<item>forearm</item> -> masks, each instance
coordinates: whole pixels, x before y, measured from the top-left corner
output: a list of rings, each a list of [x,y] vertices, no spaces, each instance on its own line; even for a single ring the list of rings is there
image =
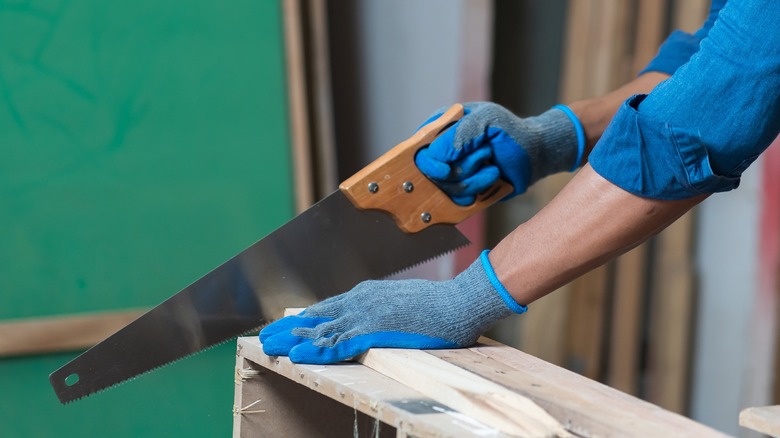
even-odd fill
[[[586,165],[558,195],[532,219],[518,227],[498,244],[490,253],[490,260],[499,279],[519,304],[526,305],[549,293],[579,276],[638,245],[667,226],[706,197],[704,196],[676,201],[663,201],[638,197],[623,190],[604,179]]]
[[[657,85],[669,77],[666,73],[647,72],[606,95],[574,102],[568,105],[577,116],[583,126],[587,139],[583,163],[587,161],[588,155],[605,130],[620,106],[626,99],[636,94],[646,94],[653,90]]]

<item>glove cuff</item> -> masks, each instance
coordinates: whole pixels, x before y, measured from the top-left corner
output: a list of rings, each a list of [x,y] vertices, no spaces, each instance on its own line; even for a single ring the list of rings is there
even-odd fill
[[[569,172],[573,172],[581,166],[586,143],[586,139],[583,126],[576,115],[568,106],[561,104],[557,104],[551,108],[563,111],[570,120],[573,125],[576,132],[577,142],[577,155],[576,160]]]
[[[504,303],[509,309],[518,314],[526,313],[528,307],[517,303],[508,291],[499,280],[490,262],[488,255],[490,251],[486,249],[480,255],[480,260],[486,275],[490,282],[498,293]]]
[[[529,185],[549,175],[565,171],[574,172],[582,163],[586,142],[584,130],[576,115],[567,107],[563,105],[556,105],[549,110],[535,117],[526,118],[526,138],[520,138],[519,144],[523,145],[530,159],[532,170]]]

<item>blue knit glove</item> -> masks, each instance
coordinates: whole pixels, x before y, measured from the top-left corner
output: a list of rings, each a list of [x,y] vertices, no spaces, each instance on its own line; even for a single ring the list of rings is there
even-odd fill
[[[527,307],[517,304],[498,280],[484,251],[472,265],[455,278],[447,281],[405,280],[367,281],[358,285],[350,291],[311,306],[297,316],[286,317],[271,324],[259,333],[265,354],[276,356],[288,356],[295,363],[325,364],[338,362],[354,357],[373,347],[431,349],[465,347],[471,345],[496,322],[512,314],[525,312]]]
[[[585,145],[584,131],[575,114],[567,106],[559,105],[536,117],[520,118],[498,104],[487,102],[476,102],[464,104],[465,116],[428,146],[417,153],[415,160],[418,168],[448,194],[458,205],[468,205],[474,202],[475,196],[494,184],[499,176],[514,186],[514,191],[506,199],[524,193],[529,186],[540,179],[551,174],[567,170],[574,171],[580,166]],[[439,117],[444,111],[440,110],[425,122],[422,126]]]

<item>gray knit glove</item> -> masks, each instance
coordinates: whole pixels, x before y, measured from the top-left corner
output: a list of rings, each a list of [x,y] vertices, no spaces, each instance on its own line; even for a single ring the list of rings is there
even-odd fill
[[[421,280],[364,281],[348,292],[313,305],[297,316],[287,317],[273,323],[261,331],[260,336],[265,354],[289,356],[292,361],[298,363],[325,364],[349,359],[373,347],[396,348],[433,349],[464,347],[471,345],[496,322],[512,314],[525,312],[527,308],[516,303],[496,277],[485,251],[473,264],[454,279],[441,282]]]
[[[575,114],[567,106],[559,105],[536,117],[520,118],[498,104],[487,102],[473,102],[464,105],[465,115],[457,123],[416,155],[415,161],[419,169],[439,186],[459,205],[468,205],[474,202],[475,196],[494,184],[500,177],[513,185],[514,191],[508,198],[524,193],[528,187],[540,179],[551,174],[568,170],[575,171],[581,164],[585,143],[584,130]],[[425,122],[423,126],[439,117],[444,111],[440,110]]]

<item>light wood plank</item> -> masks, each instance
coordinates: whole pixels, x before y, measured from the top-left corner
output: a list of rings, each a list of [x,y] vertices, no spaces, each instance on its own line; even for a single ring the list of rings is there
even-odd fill
[[[455,409],[483,423],[488,424],[511,436],[543,437],[570,436],[561,424],[528,398],[508,390],[504,387],[460,368],[423,351],[400,349],[372,349],[355,359],[360,363]]]
[[[131,309],[133,310],[113,311],[85,314],[63,315],[7,320],[0,322],[0,357],[11,356],[81,350],[89,348],[102,341],[142,315],[147,309]]]
[[[259,366],[281,375],[308,388],[314,392],[324,395],[359,412],[372,416],[410,436],[421,437],[491,437],[502,438],[508,436],[487,425],[457,411],[448,406],[363,365],[352,363],[344,363],[326,366],[293,364],[287,357],[268,357],[262,351],[262,346],[256,337],[238,338],[238,355]],[[254,429],[254,436],[262,436],[263,429]],[[248,400],[238,401],[238,405],[245,405]],[[262,409],[265,401],[258,404],[258,409]],[[293,417],[287,421],[296,421]]]
[[[313,391],[306,386],[254,363],[240,355],[239,349],[235,378],[235,394],[233,412],[234,425],[233,436],[239,438],[272,437],[297,438],[341,438],[352,435],[357,431],[359,436],[369,436],[373,438],[397,438],[397,429],[349,406],[338,402],[323,394]]]
[[[652,436],[679,437],[722,437],[727,436],[692,420],[522,352],[483,337],[475,347],[466,349],[418,351],[414,350],[372,349],[364,357],[369,357],[368,364],[403,384],[394,387],[412,389],[422,396],[429,396],[452,409],[464,395],[470,405],[488,404],[490,410],[498,409],[511,415],[528,412],[526,407],[509,407],[503,401],[512,394],[530,399],[566,429],[558,435],[639,437]],[[301,374],[310,368],[318,371],[322,367],[292,364],[285,358],[270,358],[256,357],[252,359],[275,371],[285,373],[293,379],[305,379]],[[327,368],[342,369],[343,373],[333,371],[321,372],[322,377],[349,374],[363,368],[341,363]],[[456,393],[438,387],[436,382],[455,382]],[[474,408],[465,405],[457,410],[473,417]],[[321,380],[319,385],[311,388],[322,393],[324,384]],[[259,345],[255,338],[241,338],[252,344]],[[334,398],[343,397],[337,392],[329,391]],[[493,419],[484,420],[494,427]],[[382,421],[395,424],[383,416]],[[470,385],[480,382],[476,389]]]
[[[739,424],[744,427],[765,434],[775,437],[780,437],[780,404],[775,406],[757,407],[753,407],[742,410],[739,415]]]
[[[535,401],[574,433],[584,436],[646,437],[651,436],[676,437],[726,437],[722,433],[682,416],[562,368],[553,365],[527,354],[483,337],[476,346],[469,349],[472,353],[456,350],[428,352],[446,361],[524,395]]]

